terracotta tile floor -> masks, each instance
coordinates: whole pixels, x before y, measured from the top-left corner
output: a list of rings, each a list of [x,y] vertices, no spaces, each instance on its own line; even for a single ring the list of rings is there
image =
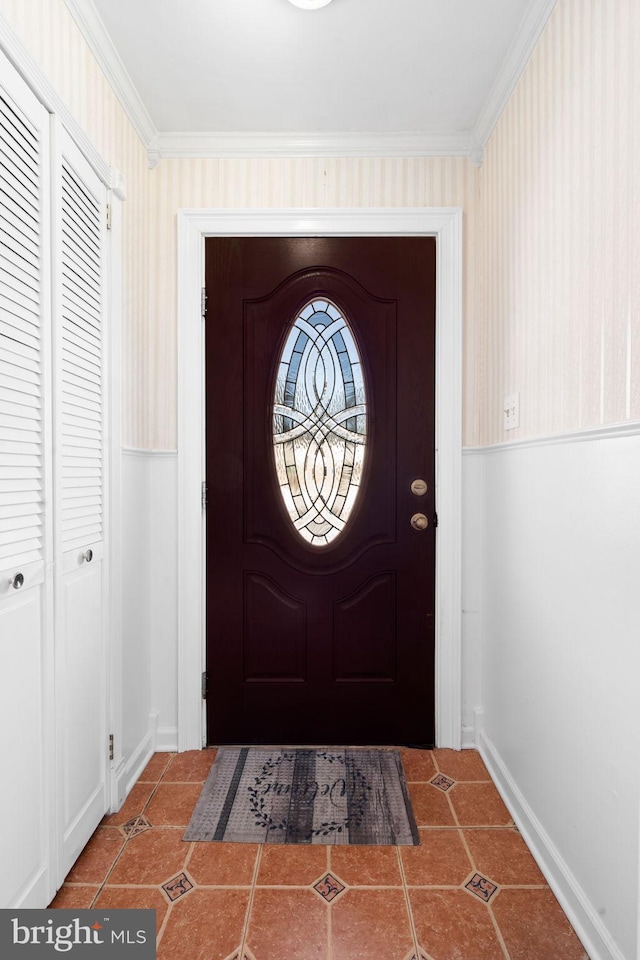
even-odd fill
[[[213,750],[154,755],[119,813],[104,818],[52,903],[52,907],[147,907],[156,909],[159,960],[589,960],[587,955],[520,836],[476,752],[401,750],[422,843],[420,847],[295,846],[183,842],[182,835],[215,755]]]

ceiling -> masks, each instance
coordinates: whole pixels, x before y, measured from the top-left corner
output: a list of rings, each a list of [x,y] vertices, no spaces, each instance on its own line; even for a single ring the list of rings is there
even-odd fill
[[[66,0],[107,73],[113,74],[147,139],[200,135],[303,134],[310,136],[403,134],[468,143],[491,99],[500,100],[519,60],[527,56],[553,5],[552,0],[384,0],[336,0],[317,11],[302,10],[282,0]]]

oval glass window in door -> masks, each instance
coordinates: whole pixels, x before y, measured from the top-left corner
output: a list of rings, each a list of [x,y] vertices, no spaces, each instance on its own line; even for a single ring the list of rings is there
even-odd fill
[[[351,329],[337,306],[328,299],[315,299],[302,309],[293,323],[280,358],[274,399],[273,436],[276,472],[284,504],[298,534],[313,546],[324,546],[339,536],[349,519],[358,495],[365,454],[367,421],[366,396],[360,355]]]

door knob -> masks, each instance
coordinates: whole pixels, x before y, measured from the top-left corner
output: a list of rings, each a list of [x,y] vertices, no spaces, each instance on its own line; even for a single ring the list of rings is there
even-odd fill
[[[23,586],[24,582],[24,577],[22,573],[18,572],[10,581],[11,586],[15,589],[19,589]]]
[[[410,522],[412,527],[416,530],[420,531],[424,531],[428,526],[429,521],[427,517],[422,513],[415,513],[411,518]]]
[[[86,561],[87,562],[91,562],[91,561],[93,557],[93,552],[91,548],[88,548],[82,555],[82,559]]]

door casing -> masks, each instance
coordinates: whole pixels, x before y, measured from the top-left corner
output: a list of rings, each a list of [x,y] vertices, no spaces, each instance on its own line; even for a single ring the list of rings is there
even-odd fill
[[[234,209],[179,210],[178,217],[178,750],[198,749],[206,743],[205,714],[201,683],[206,661],[205,640],[205,527],[201,488],[205,477],[204,369],[204,322],[202,312],[202,292],[204,285],[204,237],[218,236],[435,236],[437,244],[436,285],[436,500],[438,519],[436,554],[435,678],[436,746],[459,749],[461,745],[461,467],[462,438],[462,212],[460,208]]]

